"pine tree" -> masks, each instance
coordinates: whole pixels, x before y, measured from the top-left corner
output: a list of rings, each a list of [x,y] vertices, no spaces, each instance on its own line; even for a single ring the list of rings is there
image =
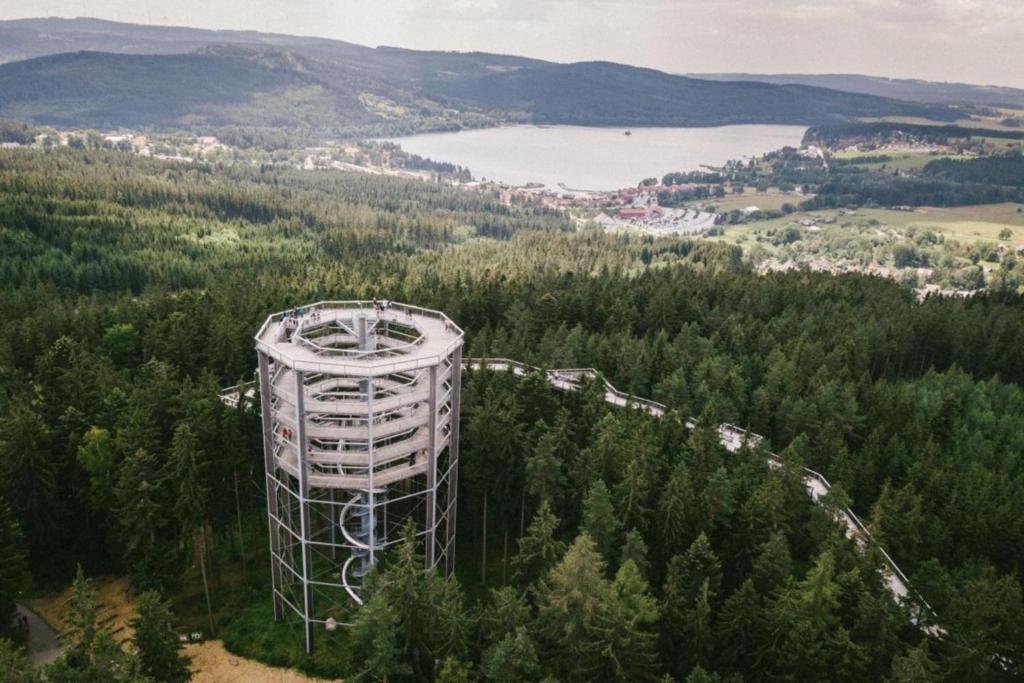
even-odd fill
[[[11,411],[0,420],[0,479],[7,499],[24,533],[33,565],[45,570],[52,567],[51,544],[58,538],[56,512],[63,508],[58,502],[56,462],[50,450],[50,431],[38,413],[29,405],[13,401]]]
[[[662,493],[658,505],[658,514],[660,537],[664,548],[677,548],[689,543],[695,528],[694,520],[696,509],[695,497],[688,470],[684,462],[680,461],[676,464]]]
[[[938,665],[932,660],[929,650],[929,642],[926,638],[920,644],[909,650],[904,654],[892,659],[892,674],[888,679],[889,683],[935,683],[941,679]]]
[[[16,612],[15,599],[28,582],[29,576],[23,537],[19,526],[4,497],[0,493],[0,634],[4,634],[12,623]]]
[[[7,683],[38,683],[42,681],[41,672],[30,663],[24,651],[9,640],[0,637],[0,681]]]
[[[616,680],[629,681],[656,680],[657,664],[657,626],[660,615],[656,600],[650,595],[648,583],[632,559],[626,559],[616,574],[613,586],[618,599],[615,608],[615,620],[617,625],[611,632],[612,641],[605,653],[613,661],[612,674]]]
[[[540,671],[536,648],[525,627],[519,627],[513,632],[508,634],[500,641],[486,650],[482,655],[481,669],[486,679],[503,683],[513,683],[526,680],[536,680]]]
[[[178,576],[176,549],[177,535],[174,529],[174,507],[165,488],[166,482],[162,474],[160,461],[147,451],[138,450],[127,458],[120,469],[115,492],[119,525],[118,533],[123,551],[123,558],[134,585],[139,588],[157,588],[174,585]]]
[[[75,683],[79,681],[113,683],[134,683],[142,678],[137,673],[138,663],[134,656],[122,651],[109,632],[98,624],[98,609],[95,590],[79,564],[71,589],[71,596],[68,613],[65,617],[65,631],[70,645],[57,660],[46,668],[45,677],[49,681]]]
[[[622,549],[620,566],[625,564],[628,561],[632,561],[643,576],[647,577],[650,567],[650,563],[648,559],[648,547],[639,531],[635,529],[631,529],[625,536],[625,542]]]
[[[721,525],[727,528],[730,526],[735,506],[734,486],[725,468],[720,466],[709,479],[703,495],[703,500],[706,518],[704,528],[714,530],[716,526]]]
[[[437,676],[434,680],[434,683],[471,683],[474,679],[473,674],[472,665],[452,656],[447,656],[443,662]]]
[[[562,463],[559,459],[556,452],[556,437],[553,432],[545,431],[540,436],[534,449],[527,457],[525,463],[525,490],[527,494],[541,501],[549,501],[552,505],[556,505],[562,500],[565,483],[565,477]]]
[[[622,524],[614,508],[609,490],[602,480],[598,480],[592,485],[583,502],[583,529],[590,535],[606,562],[617,557],[621,546]]]
[[[655,680],[656,659],[654,627],[658,617],[656,602],[647,592],[647,584],[632,562],[627,562],[619,572],[614,583],[605,577],[606,566],[592,539],[584,532],[573,543],[560,563],[541,581],[537,591],[537,616],[534,629],[541,647],[541,658],[549,667],[553,675],[565,680]]]
[[[653,461],[658,455],[650,442],[645,442],[638,444],[634,442],[629,449],[630,453],[625,459],[625,466],[621,473],[621,479],[614,489],[617,509],[624,526],[647,529],[651,510],[649,501],[656,473]]]
[[[90,652],[99,629],[98,624],[98,608],[96,602],[97,596],[91,581],[86,577],[81,565],[77,565],[76,578],[72,581],[69,611],[65,618],[66,624],[65,632],[71,645],[71,652],[83,658]]]
[[[594,542],[587,534],[583,533],[572,544],[559,564],[555,566],[538,586],[536,631],[542,650],[542,658],[557,677],[572,680],[590,680],[598,678],[605,665],[603,653],[604,641],[611,626],[604,616],[604,609],[608,602],[611,586],[605,576],[605,564]]]
[[[823,676],[834,678],[839,672],[849,670],[843,666],[844,660],[851,657],[855,646],[851,643],[847,629],[843,627],[839,617],[841,590],[835,575],[835,561],[832,552],[827,550],[820,554],[803,580],[786,588],[772,604],[768,611],[767,628],[775,637],[762,641],[758,655],[769,664],[774,676],[792,677],[801,680]]]
[[[721,683],[722,677],[716,673],[710,672],[698,665],[693,669],[685,679],[684,683]]]
[[[763,596],[767,596],[775,590],[781,589],[792,570],[792,561],[785,535],[780,530],[771,534],[766,542],[760,546],[759,553],[754,560],[752,577],[755,589]]]
[[[707,663],[713,641],[710,631],[712,604],[720,590],[722,575],[721,564],[703,532],[684,554],[674,556],[669,563],[663,588],[664,620],[666,627],[662,632],[662,651],[665,661],[672,663],[671,669],[675,675],[682,676],[698,663]]]
[[[522,586],[527,586],[548,572],[558,561],[565,552],[565,543],[555,538],[555,533],[559,524],[547,500],[544,500],[532,520],[525,534],[519,541],[519,553],[512,559],[515,581]]]
[[[449,655],[459,657],[465,653],[472,622],[466,610],[461,589],[455,580],[443,578],[436,570],[423,571],[423,557],[417,551],[415,528],[410,525],[405,528],[403,541],[397,545],[387,565],[370,573],[364,585],[365,601],[379,600],[393,612],[399,656],[397,660],[410,667],[412,677],[433,677],[436,662]],[[383,608],[379,608],[381,622],[393,619]]]
[[[482,607],[479,620],[479,632],[482,642],[489,646],[494,644],[519,627],[528,625],[532,616],[531,609],[521,592],[509,586],[490,590],[488,602]]]
[[[176,429],[172,442],[170,460],[173,476],[177,486],[177,499],[175,503],[175,510],[181,529],[181,536],[194,544],[194,556],[200,568],[211,635],[216,633],[207,567],[207,535],[209,491],[205,484],[205,473],[207,466],[205,455],[200,448],[198,440],[187,422],[181,422]]]
[[[378,680],[387,681],[392,676],[408,675],[413,670],[402,658],[403,653],[399,643],[399,615],[388,603],[385,595],[377,594],[364,602],[357,613],[350,631],[350,647],[356,668],[355,677],[359,680]]]
[[[762,637],[763,621],[763,609],[760,598],[752,580],[748,578],[740,586],[725,602],[720,610],[715,623],[715,641],[718,645],[718,653],[716,658],[722,670],[730,670],[740,673],[752,671],[755,665],[754,653]]]
[[[162,601],[159,594],[151,590],[143,592],[138,601],[138,616],[130,622],[134,632],[132,640],[138,656],[140,672],[154,680],[169,683],[184,683],[193,677],[189,667],[189,659],[181,654],[181,644],[173,628],[173,618],[168,604]]]

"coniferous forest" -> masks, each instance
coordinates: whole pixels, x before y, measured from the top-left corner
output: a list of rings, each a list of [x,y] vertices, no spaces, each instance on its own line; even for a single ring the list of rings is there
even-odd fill
[[[425,182],[357,174],[163,162],[102,150],[0,151],[0,627],[7,627],[15,600],[76,584],[66,653],[44,673],[49,681],[175,681],[189,678],[166,627],[205,629],[239,655],[324,676],[357,680],[1006,681],[1024,678],[1024,299],[997,288],[969,299],[915,299],[912,291],[880,278],[800,272],[755,275],[726,244],[576,231],[562,214]],[[302,655],[300,627],[271,620],[259,417],[252,409],[230,410],[217,399],[220,388],[253,378],[253,333],[268,313],[316,300],[385,297],[445,311],[467,331],[467,355],[512,358],[543,367],[595,367],[620,389],[666,403],[673,411],[664,420],[607,405],[596,384],[578,393],[556,394],[541,377],[470,371],[464,385],[456,576],[424,573],[415,543],[407,543],[374,572],[354,626],[318,637],[315,656]],[[90,611],[89,576],[127,575],[140,603],[132,649],[119,650]],[[828,513],[850,505],[903,569],[930,612],[897,606],[884,586],[878,550],[862,551]],[[760,450],[724,451],[714,429],[726,421],[762,434],[784,465],[771,470]],[[20,634],[12,627],[0,645],[0,670],[10,681],[38,680],[15,649]],[[810,503],[800,479],[800,465],[823,472],[835,486],[821,506]],[[198,581],[197,565],[209,570],[210,599],[196,607],[180,596]]]

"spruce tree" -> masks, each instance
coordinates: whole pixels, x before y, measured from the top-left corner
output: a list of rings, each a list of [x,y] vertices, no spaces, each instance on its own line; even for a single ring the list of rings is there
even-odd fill
[[[506,586],[498,589],[491,589],[489,593],[489,599],[481,608],[479,619],[479,635],[482,642],[487,646],[495,644],[518,627],[528,625],[532,616],[530,605],[526,601],[522,592],[510,586]]]
[[[565,552],[565,543],[557,539],[555,535],[559,522],[552,511],[548,501],[544,500],[532,520],[525,534],[519,541],[519,553],[512,559],[515,581],[522,586],[527,586],[548,572],[558,561]]]
[[[4,497],[0,493],[0,634],[4,634],[13,622],[16,611],[15,599],[28,582],[29,576],[23,537],[19,526]]]
[[[622,549],[620,565],[624,565],[627,561],[632,561],[643,576],[647,577],[650,567],[650,563],[648,559],[648,547],[639,531],[635,529],[631,529],[625,536],[625,542]]]
[[[502,683],[515,683],[520,681],[537,679],[540,669],[536,648],[525,627],[519,627],[483,653],[481,664],[481,669],[486,680]]]
[[[173,628],[173,618],[168,604],[164,602],[156,591],[150,590],[142,593],[137,606],[138,613],[131,623],[134,633],[132,641],[137,653],[141,673],[157,681],[169,683],[184,683],[193,677],[189,667],[189,659],[181,654],[181,644]]]
[[[792,561],[786,537],[781,531],[776,531],[771,534],[766,542],[760,546],[758,554],[754,559],[752,576],[754,587],[763,596],[767,596],[776,590],[781,589],[792,570]]]
[[[349,634],[351,655],[356,668],[354,677],[358,680],[374,681],[379,680],[386,681],[392,676],[409,675],[412,670],[408,663],[402,660],[403,652],[398,640],[400,627],[398,614],[388,603],[387,598],[382,594],[378,594],[365,601],[357,613]]]
[[[557,678],[569,680],[592,680],[599,677],[605,666],[603,654],[605,640],[611,625],[605,616],[604,606],[608,604],[611,587],[605,576],[605,563],[590,536],[583,532],[570,547],[563,558],[539,584],[537,600],[537,617],[534,628],[542,648],[542,658]]]
[[[147,451],[140,449],[129,456],[121,466],[115,491],[119,526],[118,533],[122,548],[123,559],[134,586],[144,589],[176,585],[178,578],[177,543],[174,508],[167,490],[160,460]]]
[[[200,568],[211,635],[216,633],[207,567],[207,534],[209,495],[205,477],[208,466],[198,441],[188,422],[181,422],[176,429],[172,442],[170,457],[172,475],[177,486],[177,496],[175,510],[181,529],[181,535],[193,545],[195,559]]]
[[[556,452],[556,435],[548,430],[540,435],[536,445],[531,453],[527,455],[525,462],[525,490],[528,495],[540,501],[547,501],[556,506],[562,500],[565,483],[565,477],[562,464]]]
[[[658,529],[662,545],[666,549],[679,548],[691,542],[696,526],[697,504],[688,469],[684,462],[680,461],[675,465],[658,502],[657,521],[656,528]]]
[[[617,558],[622,541],[622,524],[615,510],[609,490],[602,480],[597,480],[590,488],[583,502],[582,528],[588,533],[606,562]]]
[[[18,647],[12,641],[0,637],[0,680],[4,683],[38,683],[42,681],[41,672],[30,663],[23,649]]]
[[[616,626],[611,632],[611,642],[606,649],[607,655],[612,662],[611,673],[616,680],[627,681],[655,680],[658,667],[657,642],[657,627],[660,615],[657,603],[649,591],[649,585],[632,559],[626,559],[616,574],[613,585],[617,600],[614,606],[614,619]]]

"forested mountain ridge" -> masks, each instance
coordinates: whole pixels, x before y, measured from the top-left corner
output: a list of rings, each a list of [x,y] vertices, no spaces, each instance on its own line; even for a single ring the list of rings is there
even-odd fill
[[[36,20],[0,22],[0,37],[11,37],[1,55],[10,60],[27,55],[31,58],[0,65],[0,115],[42,123],[94,127],[210,128],[227,125],[272,126],[314,130],[321,134],[343,134],[353,131],[399,132],[523,121],[549,124],[703,126],[742,123],[812,124],[852,120],[859,117],[899,115],[954,120],[958,114],[946,106],[914,103],[798,85],[712,82],[613,63],[560,64],[512,56],[364,47],[343,42],[279,35],[136,26],[89,20]]]
[[[24,557],[38,587],[64,583],[80,561],[88,573],[124,573],[137,586],[179,597],[181,585],[197,582],[190,542],[199,524],[208,530],[214,607],[225,643],[236,652],[330,677],[437,678],[442,669],[565,680],[657,680],[665,672],[680,681],[883,680],[1014,680],[1024,659],[1024,464],[1019,456],[1024,439],[1024,300],[1008,291],[918,303],[908,289],[878,278],[797,272],[758,276],[741,264],[737,248],[708,242],[568,232],[563,215],[429,183],[332,173],[164,162],[110,150],[0,150],[0,434],[0,505],[12,509],[0,531],[0,607],[8,608],[24,577],[15,559]],[[505,356],[548,367],[597,367],[623,390],[657,399],[681,415],[702,415],[691,437],[679,421],[608,408],[599,386],[571,396],[554,395],[543,378],[471,373],[465,380],[460,470],[457,581],[425,573],[413,546],[382,567],[355,628],[321,633],[316,658],[302,657],[297,628],[270,619],[259,416],[227,409],[216,399],[219,387],[253,376],[252,333],[267,313],[313,300],[386,297],[444,310],[467,331],[467,356]],[[863,553],[804,495],[798,465],[822,471],[835,486],[828,505],[852,505],[934,608],[949,636],[927,640],[880,586],[877,557]],[[712,426],[725,420],[763,434],[785,465],[770,471],[761,452],[724,453]],[[72,682],[74,672],[104,670],[103,650],[72,640],[76,652],[50,680]],[[205,611],[192,589],[185,623],[206,630]],[[250,582],[238,584],[241,537],[249,554]],[[199,523],[177,504],[186,494],[199,512]]]
[[[999,86],[893,78],[855,74],[762,74],[740,73],[704,73],[687,75],[696,78],[723,81],[747,81],[778,84],[798,84],[911,101],[958,105],[1007,106],[1019,107],[1024,106],[1024,89]]]

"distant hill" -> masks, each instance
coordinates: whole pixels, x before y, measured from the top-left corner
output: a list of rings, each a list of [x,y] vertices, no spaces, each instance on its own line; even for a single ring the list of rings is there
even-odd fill
[[[560,64],[514,56],[373,48],[332,40],[261,33],[131,25],[90,19],[35,19],[0,22],[0,81],[0,115],[61,126],[181,128],[236,126],[303,129],[342,134],[353,131],[394,133],[511,121],[563,124],[638,126],[701,126],[740,123],[818,124],[847,121],[860,117],[896,115],[953,120],[957,112],[942,105],[923,104],[799,85],[714,82],[606,62]]]
[[[132,55],[91,52],[80,52],[43,57],[0,65],[0,115],[54,126],[110,128],[119,127],[187,128],[195,126],[221,127],[234,125],[295,128],[300,127],[321,128],[336,120],[358,123],[374,121],[358,99],[342,91],[328,88],[298,63],[285,59],[283,53]]]
[[[1011,87],[944,82],[937,82],[913,79],[899,79],[853,74],[770,74],[721,73],[717,74],[686,74],[691,77],[726,82],[744,81],[777,84],[798,84],[897,99],[937,104],[1024,107],[1024,90]]]

